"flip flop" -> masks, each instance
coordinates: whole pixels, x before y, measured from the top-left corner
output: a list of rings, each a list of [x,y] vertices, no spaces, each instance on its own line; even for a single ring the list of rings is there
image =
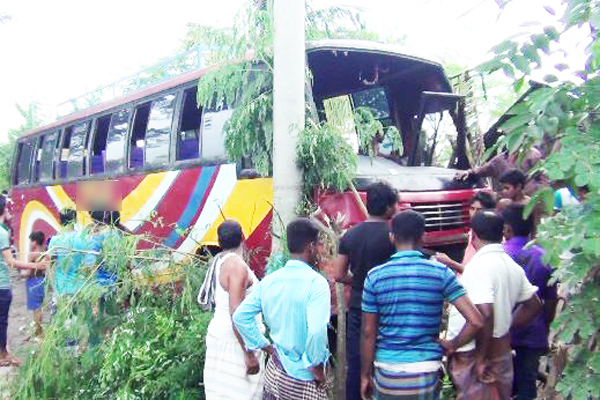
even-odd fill
[[[21,362],[18,358],[10,356],[7,357],[2,359],[0,359],[0,367],[8,367],[12,366],[16,367],[20,366]]]

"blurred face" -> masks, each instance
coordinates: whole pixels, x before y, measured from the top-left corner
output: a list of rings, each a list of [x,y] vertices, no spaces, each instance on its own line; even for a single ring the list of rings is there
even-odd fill
[[[502,183],[502,190],[501,194],[502,198],[504,198],[513,200],[518,197],[518,196],[522,190],[521,185],[514,185],[506,183]]]
[[[484,208],[480,201],[474,201],[470,206],[469,210],[469,214],[470,218],[474,218],[472,217],[478,212],[483,210]]]

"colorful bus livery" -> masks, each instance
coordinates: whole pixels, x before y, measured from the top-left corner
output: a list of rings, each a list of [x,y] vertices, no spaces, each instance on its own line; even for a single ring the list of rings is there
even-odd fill
[[[123,190],[122,223],[131,231],[148,235],[153,240],[143,243],[144,248],[159,243],[177,250],[178,254],[192,253],[203,247],[217,246],[216,227],[225,217],[241,221],[253,257],[252,266],[261,276],[271,245],[269,228],[272,217],[272,179],[258,176],[240,160],[227,160],[222,129],[234,110],[221,106],[210,109],[197,105],[197,83],[208,70],[202,69],[185,74],[115,100],[70,115],[47,126],[27,132],[19,139],[11,176],[11,196],[14,201],[13,234],[21,256],[27,256],[30,231],[41,230],[52,235],[58,228],[58,213],[62,207],[75,205],[76,181],[110,179],[119,181]],[[422,126],[432,115],[450,114],[456,122],[456,99],[440,64],[405,55],[392,48],[369,42],[324,41],[307,44],[307,62],[313,77],[311,110],[321,119],[331,119],[331,110],[369,108],[385,128],[394,127],[401,133],[401,149],[385,136],[378,139],[374,156],[359,155],[356,186],[363,196],[366,184],[376,179],[388,180],[399,192],[401,205],[423,211],[428,223],[426,245],[464,244],[468,227],[468,202],[476,188],[453,180],[456,169],[469,168],[465,150],[466,131],[458,126],[450,136],[441,132],[439,122],[432,131]],[[347,221],[350,226],[365,217],[357,211],[356,198],[345,193],[320,195],[315,199],[332,218],[341,212],[348,215]],[[453,142],[451,155],[444,161],[437,160],[442,139]],[[356,143],[356,129],[351,118],[344,122],[350,143]]]
[[[130,232],[147,234],[148,240],[141,241],[141,247],[147,248],[156,243],[161,243],[176,250],[178,254],[194,253],[202,246],[218,246],[216,228],[224,217],[235,218],[241,222],[250,246],[257,250],[251,254],[257,267],[264,264],[264,259],[268,252],[268,229],[271,217],[272,191],[271,178],[261,178],[238,181],[235,164],[218,165],[118,177],[123,190],[122,223]],[[60,229],[57,217],[59,210],[65,207],[75,207],[75,184],[38,186],[28,188],[13,188],[11,195],[14,201],[13,212],[13,228],[19,233],[17,239],[21,252],[26,254],[29,234],[37,229],[51,234]]]

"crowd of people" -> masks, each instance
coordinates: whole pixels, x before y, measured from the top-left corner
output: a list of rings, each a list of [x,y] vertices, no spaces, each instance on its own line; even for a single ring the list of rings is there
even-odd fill
[[[460,260],[424,249],[425,217],[414,210],[397,211],[398,193],[385,182],[375,182],[366,189],[367,220],[351,228],[340,238],[331,278],[324,276],[321,260],[324,253],[323,233],[313,220],[301,218],[288,224],[285,236],[290,257],[284,266],[259,281],[244,259],[244,233],[238,221],[226,220],[217,229],[221,252],[213,258],[198,296],[199,304],[215,313],[207,329],[204,386],[207,399],[327,399],[331,381],[331,338],[327,335],[332,316],[331,280],[351,286],[347,310],[346,365],[336,365],[346,370],[346,399],[438,399],[444,374],[450,376],[458,399],[535,399],[540,358],[548,351],[549,326],[556,312],[557,285],[552,279],[552,268],[543,262],[544,250],[534,242],[539,211],[525,218],[527,176],[517,168],[506,168],[498,178],[502,187],[497,194],[479,190],[470,202],[471,229],[464,255]],[[77,294],[87,284],[97,285],[102,293],[99,308],[118,282],[117,272],[102,252],[123,235],[118,212],[91,211],[92,224],[78,229],[76,210],[66,209],[60,213],[61,231],[48,240],[41,231],[30,233],[31,250],[27,261],[16,260],[10,246],[10,216],[4,195],[0,198],[0,365],[19,365],[19,360],[7,351],[8,313],[12,299],[8,267],[20,269],[27,278],[28,309],[32,310],[36,336],[42,336],[42,307],[46,293],[52,293],[54,305]],[[576,203],[571,191],[556,192],[561,207]],[[99,344],[103,329],[90,326],[89,345]],[[486,171],[468,171],[456,179],[468,179],[469,175]]]
[[[119,223],[120,215],[118,211],[91,211],[90,215],[93,222],[84,228],[79,228],[77,221],[77,212],[69,207],[60,212],[61,230],[48,239],[42,231],[35,231],[30,234],[30,250],[27,261],[22,261],[15,258],[15,253],[10,244],[10,225],[11,217],[6,196],[0,196],[0,249],[2,253],[0,260],[0,366],[19,366],[21,360],[9,353],[7,346],[8,318],[12,297],[9,271],[8,267],[18,268],[26,279],[27,305],[33,316],[34,333],[33,338],[41,339],[43,335],[43,304],[47,293],[51,293],[51,301],[53,312],[58,305],[65,304],[86,285],[95,285],[101,293],[100,302],[93,311],[97,314],[105,299],[113,293],[117,279],[115,268],[102,256],[104,247],[115,247],[110,242],[116,240],[121,236],[123,229]],[[101,341],[101,316],[94,320],[95,327],[90,326],[88,344],[95,345]]]
[[[478,191],[470,203],[471,229],[463,259],[454,260],[445,254],[424,250],[425,218],[414,210],[397,211],[398,193],[384,182],[373,183],[366,190],[367,220],[353,227],[340,238],[333,279],[352,287],[347,311],[346,366],[346,387],[346,399],[434,399],[439,397],[444,373],[449,375],[458,399],[536,399],[540,359],[548,350],[549,327],[556,313],[557,283],[552,280],[552,268],[543,262],[544,250],[535,243],[535,229],[540,217],[536,212],[525,218],[525,208],[530,199],[526,193],[526,175],[518,169],[506,168],[499,177],[501,188],[497,193]],[[288,225],[286,235],[290,256],[285,266],[258,281],[242,258],[243,231],[236,221],[225,221],[217,231],[223,251],[212,265],[199,296],[199,302],[215,310],[206,338],[207,356],[204,372],[207,399],[327,399],[330,382],[327,328],[331,317],[331,291],[318,259],[323,246],[318,225],[308,219],[298,219]]]

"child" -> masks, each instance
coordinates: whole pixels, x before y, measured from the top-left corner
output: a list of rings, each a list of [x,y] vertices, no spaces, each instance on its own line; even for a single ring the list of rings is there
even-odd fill
[[[41,337],[43,332],[42,325],[42,305],[44,300],[45,290],[45,270],[37,270],[32,272],[27,279],[27,309],[33,311],[33,317],[35,325],[35,333],[36,337]],[[30,252],[28,261],[33,262],[47,260],[45,234],[40,231],[34,231],[29,237],[30,241]]]

